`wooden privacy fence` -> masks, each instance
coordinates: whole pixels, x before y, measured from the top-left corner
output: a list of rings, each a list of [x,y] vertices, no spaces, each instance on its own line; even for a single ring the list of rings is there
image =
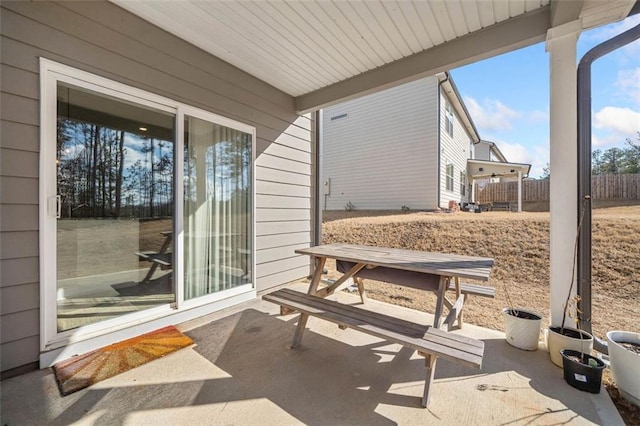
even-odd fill
[[[640,200],[640,174],[607,174],[592,176],[592,189],[591,194],[593,199],[604,200]],[[499,202],[516,202],[518,197],[518,190],[517,181],[511,182],[475,183],[476,201],[480,203]],[[523,180],[522,185],[522,202],[530,202],[549,201],[549,179],[544,180]]]

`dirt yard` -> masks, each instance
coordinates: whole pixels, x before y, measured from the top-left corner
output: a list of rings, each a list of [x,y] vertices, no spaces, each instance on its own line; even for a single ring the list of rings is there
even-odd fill
[[[495,299],[473,297],[465,307],[465,321],[491,329],[504,330],[501,309],[507,306],[507,291],[514,306],[536,311],[543,316],[543,328],[549,324],[549,212],[485,212],[478,214],[461,212],[451,213],[351,212],[327,212],[324,217],[323,243],[342,242],[491,257],[495,260],[489,283],[497,289]],[[603,340],[608,330],[639,330],[640,318],[640,205],[599,209],[593,211],[592,329],[595,335]],[[412,308],[434,312],[435,295],[416,290],[366,281],[367,294],[372,298]],[[604,379],[611,396],[627,424],[640,424],[640,409],[621,399],[606,372]],[[335,278],[334,264],[328,264],[329,276]]]

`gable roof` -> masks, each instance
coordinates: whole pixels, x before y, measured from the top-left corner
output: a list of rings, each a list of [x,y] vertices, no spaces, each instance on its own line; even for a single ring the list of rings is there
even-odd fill
[[[437,76],[442,88],[458,114],[461,121],[474,143],[478,143],[481,139],[473,121],[461,97],[452,77],[449,72],[439,74]]]

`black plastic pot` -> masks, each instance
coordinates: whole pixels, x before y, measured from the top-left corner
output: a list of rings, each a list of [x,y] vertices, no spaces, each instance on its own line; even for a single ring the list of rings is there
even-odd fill
[[[564,379],[571,386],[580,390],[596,394],[600,392],[602,380],[602,375],[605,365],[603,361],[595,357],[588,354],[583,354],[578,351],[565,349],[561,351],[563,362]],[[597,365],[593,366],[588,365],[589,360],[594,360]]]

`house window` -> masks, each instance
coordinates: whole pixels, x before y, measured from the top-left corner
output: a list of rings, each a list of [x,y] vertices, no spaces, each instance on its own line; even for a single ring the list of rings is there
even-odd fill
[[[149,315],[202,305],[253,289],[254,214],[253,175],[255,128],[184,104],[43,59],[41,63],[42,119],[41,213],[43,220],[40,257],[46,260],[40,274],[44,288],[43,333],[46,341],[104,331]]]
[[[466,194],[466,173],[463,171],[461,171],[460,174],[460,194],[463,196],[467,195]]]
[[[452,107],[449,101],[445,99],[445,129],[447,133],[450,137],[453,137],[454,125],[454,115]]]
[[[448,163],[446,167],[446,188],[449,192],[454,190],[454,166],[452,163]]]

